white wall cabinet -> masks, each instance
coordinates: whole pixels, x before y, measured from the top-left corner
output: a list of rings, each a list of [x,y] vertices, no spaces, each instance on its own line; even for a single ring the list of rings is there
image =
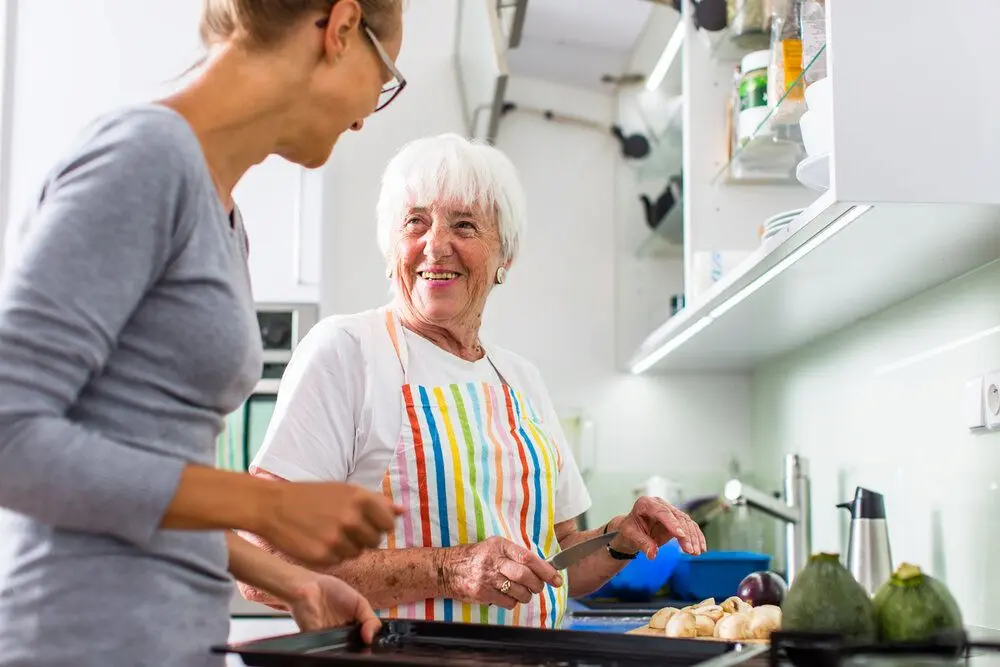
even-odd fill
[[[249,170],[234,191],[234,198],[242,212],[250,242],[249,263],[255,298],[259,302],[275,303],[288,302],[318,303],[319,298],[322,198],[323,171],[305,169],[276,156],[272,156]]]
[[[688,2],[682,15],[683,45],[671,66],[680,76],[683,102],[684,262],[686,308],[674,317],[665,316],[631,356],[632,372],[751,371],[802,346],[1000,258],[1000,191],[995,187],[1000,141],[995,112],[1000,93],[982,82],[991,80],[991,63],[1000,57],[1000,46],[990,35],[1000,20],[1000,5],[973,0],[957,0],[945,14],[924,3],[889,0],[874,5],[856,0],[830,0],[825,12],[825,84],[830,92],[826,151],[792,164],[793,176],[741,177],[739,169],[775,147],[780,133],[801,125],[791,112],[783,125],[771,116],[761,122],[747,146],[730,154],[726,102],[732,88],[734,68],[743,52],[726,47],[727,35],[695,30]],[[717,282],[705,284],[703,273],[706,252],[734,252],[744,258]],[[799,209],[783,233],[762,243],[756,232],[772,215]],[[666,47],[664,36],[651,29],[645,38]],[[656,93],[670,95],[670,75]],[[654,58],[647,58],[645,71],[652,71]],[[928,99],[929,90],[942,94]]]
[[[159,0],[145,4],[127,0],[29,2],[5,0],[4,12],[12,17],[13,41],[3,40],[8,84],[0,88],[9,93],[0,100],[0,204],[0,218],[8,223],[19,218],[30,204],[49,168],[71,147],[79,131],[98,114],[123,104],[152,100],[177,88],[184,80],[181,75],[203,54],[197,37],[202,0]],[[251,238],[251,272],[256,300],[272,302],[319,302],[320,223],[322,199],[322,172],[303,169],[274,156],[249,171],[235,192]]]

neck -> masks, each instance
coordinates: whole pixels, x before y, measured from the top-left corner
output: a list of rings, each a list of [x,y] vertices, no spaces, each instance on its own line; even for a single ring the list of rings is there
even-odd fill
[[[208,168],[222,203],[229,211],[233,207],[232,190],[248,169],[277,151],[283,124],[288,114],[287,100],[295,98],[284,89],[277,90],[275,73],[246,53],[230,46],[222,48],[212,59],[198,78],[177,93],[161,101],[184,117],[191,126],[202,147]]]
[[[446,351],[467,361],[478,361],[486,355],[479,341],[479,330],[481,322],[481,317],[476,317],[474,321],[439,324],[426,322],[404,305],[396,304],[394,309],[402,324],[405,328],[432,342]]]

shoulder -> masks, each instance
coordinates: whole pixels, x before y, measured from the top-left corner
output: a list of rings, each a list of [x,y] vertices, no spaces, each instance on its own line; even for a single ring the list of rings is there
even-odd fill
[[[145,211],[150,220],[172,220],[176,225],[194,198],[207,200],[214,192],[199,142],[185,119],[172,110],[155,103],[120,108],[97,117],[80,134],[75,144],[50,170],[41,193],[40,202],[56,196],[76,202],[107,217],[125,217],[128,212]]]
[[[84,159],[96,160],[104,155],[118,158],[120,176],[127,177],[131,170],[149,171],[153,170],[180,174],[198,172],[203,169],[204,159],[200,145],[190,126],[182,116],[165,106],[154,104],[144,104],[120,108],[106,113],[93,120],[83,131],[77,150],[64,164],[64,169],[69,169]],[[121,165],[122,158],[132,162],[127,165]]]
[[[315,324],[298,343],[295,353],[296,357],[314,360],[363,360],[365,346],[363,343],[373,330],[373,325],[379,316],[378,311],[372,310],[352,314],[327,316]]]

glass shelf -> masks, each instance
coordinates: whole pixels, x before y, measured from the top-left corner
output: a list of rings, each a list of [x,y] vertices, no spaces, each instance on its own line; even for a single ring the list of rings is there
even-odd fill
[[[754,3],[750,1],[744,3],[728,22],[726,27],[720,31],[712,33],[705,33],[709,42],[711,56],[715,61],[737,63],[747,54],[755,51],[768,49],[770,45],[770,20],[758,22],[764,24],[759,31],[746,30],[738,33],[733,29],[734,25],[744,21],[748,8]],[[758,0],[762,13],[767,3],[762,0]]]
[[[754,130],[749,138],[733,152],[729,159],[712,178],[712,183],[796,183],[795,169],[800,161],[806,157],[798,121],[802,114],[790,114],[791,98],[804,102],[805,76],[825,52],[824,44],[804,67],[802,71]]]
[[[684,249],[682,245],[678,245],[672,242],[661,233],[655,230],[650,230],[642,241],[635,250],[634,254],[637,259],[661,259],[668,258],[683,259],[684,255]]]

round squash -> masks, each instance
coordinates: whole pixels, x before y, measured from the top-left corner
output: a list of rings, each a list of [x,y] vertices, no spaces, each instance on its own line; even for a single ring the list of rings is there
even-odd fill
[[[839,554],[820,553],[812,556],[807,564],[793,581],[781,605],[782,617],[782,630],[790,631],[838,633],[851,640],[862,642],[874,642],[876,635],[876,624],[872,599],[846,568],[840,563]]]
[[[883,641],[924,641],[941,632],[962,631],[963,621],[959,606],[947,587],[940,580],[922,572],[918,566],[903,562],[889,580],[879,588],[874,599],[874,604],[879,638]]]

